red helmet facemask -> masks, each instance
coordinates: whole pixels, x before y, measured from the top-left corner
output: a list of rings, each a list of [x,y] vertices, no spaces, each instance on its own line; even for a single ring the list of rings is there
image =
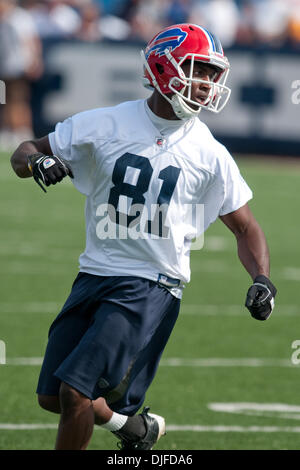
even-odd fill
[[[217,113],[223,109],[229,99],[231,91],[225,84],[229,71],[230,65],[224,54],[220,41],[214,36],[202,27],[191,24],[179,24],[167,28],[160,32],[149,42],[145,50],[141,52],[144,68],[143,83],[145,87],[157,90],[171,104],[176,115],[181,119],[185,119],[198,115],[202,108]],[[211,81],[204,80],[194,77],[194,62],[198,62],[215,67],[218,72]],[[207,98],[203,104],[191,99],[192,84],[197,82],[205,84],[210,90]],[[189,60],[190,65],[189,73],[185,74],[181,66]]]

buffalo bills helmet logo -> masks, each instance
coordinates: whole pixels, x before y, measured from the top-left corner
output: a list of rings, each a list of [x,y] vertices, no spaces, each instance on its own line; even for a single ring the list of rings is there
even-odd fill
[[[179,28],[174,28],[165,31],[158,35],[154,39],[149,45],[146,50],[146,60],[149,56],[153,52],[160,57],[164,55],[167,48],[171,52],[181,45],[186,38],[187,37],[187,33],[183,31]]]

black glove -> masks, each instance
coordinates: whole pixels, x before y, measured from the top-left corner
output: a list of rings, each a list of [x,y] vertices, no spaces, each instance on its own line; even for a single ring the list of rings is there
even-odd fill
[[[46,186],[53,185],[60,181],[67,176],[74,177],[71,167],[61,158],[54,155],[52,156],[47,156],[41,153],[39,153],[28,156],[28,167],[32,174],[34,179],[44,192],[47,192],[39,180],[41,180]]]
[[[245,305],[251,313],[252,317],[258,320],[264,320],[268,319],[271,314],[274,307],[274,300],[277,290],[270,280],[264,275],[258,275],[254,280],[254,284],[248,289]]]

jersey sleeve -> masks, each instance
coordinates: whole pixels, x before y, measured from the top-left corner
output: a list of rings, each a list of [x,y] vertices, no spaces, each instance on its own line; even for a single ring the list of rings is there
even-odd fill
[[[224,166],[223,174],[224,188],[224,198],[222,206],[219,213],[220,216],[233,212],[237,210],[246,204],[253,196],[252,191],[244,180],[236,163],[230,154],[226,151],[225,155],[226,159],[226,163]]]
[[[72,181],[75,187],[82,193],[88,196],[91,193],[93,186],[95,170],[94,147],[92,139],[87,135],[85,130],[87,127],[82,116],[79,114],[65,120],[65,121],[58,123],[55,128],[55,131],[49,134],[49,141],[53,154],[62,158],[68,162],[73,170],[74,178]]]

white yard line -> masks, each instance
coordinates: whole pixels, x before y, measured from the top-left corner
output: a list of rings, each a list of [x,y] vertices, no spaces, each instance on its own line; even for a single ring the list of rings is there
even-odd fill
[[[0,423],[0,430],[43,430],[56,429],[58,428],[58,424],[41,424],[35,423],[37,424],[29,423],[23,423],[19,424],[9,423]]]
[[[290,433],[300,433],[300,426],[258,426],[218,425],[211,426],[195,425],[181,425],[171,424],[166,426],[166,431],[169,432],[175,431],[184,432],[194,432],[229,433],[227,432],[236,433],[283,433],[281,432]],[[21,423],[20,424],[8,423],[0,423],[0,430],[11,430],[15,431],[20,430],[20,431],[29,430],[50,430],[52,429],[57,430],[58,424]],[[95,430],[99,430],[103,431],[102,427],[95,426]]]
[[[62,308],[64,302],[60,303],[51,301],[47,301],[43,302],[0,302],[0,314],[11,313],[58,313],[58,310]]]
[[[19,366],[39,366],[41,365],[43,361],[43,357],[17,357],[13,358],[6,358],[6,365]]]
[[[226,315],[232,316],[241,315],[246,312],[244,311],[245,307],[238,305],[215,305],[187,304],[183,303],[181,307],[180,314],[183,315],[190,315],[213,316],[217,316]]]
[[[204,250],[216,252],[228,251],[228,248],[232,250],[235,249],[235,245],[231,243],[231,240],[229,240],[222,236],[204,236]]]
[[[241,316],[247,314],[247,310],[243,305],[237,304],[227,305],[205,304],[189,304],[183,302],[180,313],[182,315],[220,316]],[[60,302],[51,301],[21,302],[0,302],[0,314],[11,313],[50,313],[55,314],[59,312],[63,305],[64,299]],[[300,312],[300,305],[287,304],[285,305],[276,305],[276,315],[293,316],[298,316]]]
[[[237,426],[233,425],[229,426],[223,425],[205,426],[197,425],[181,425],[183,426],[175,425],[167,425],[166,428],[167,432],[174,431],[204,432],[221,432],[225,433],[229,432],[242,433],[272,433],[276,432],[281,433],[281,432],[296,433],[300,433],[300,426],[290,426],[286,427],[276,426]]]
[[[234,412],[254,411],[269,412],[279,412],[300,413],[300,405],[295,405],[280,403],[267,403],[245,402],[234,402],[232,403],[209,403],[208,408],[214,411],[227,412],[231,413]]]
[[[300,279],[300,268],[298,267],[284,267],[282,270],[281,277],[286,280],[295,281],[299,281]]]
[[[203,305],[199,304],[187,304],[183,303],[181,307],[180,315],[191,315],[214,316],[241,316],[247,314],[247,310],[244,306],[240,304],[224,305],[207,304]],[[299,306],[291,304],[292,305],[276,305],[275,311],[276,315],[293,316],[299,316],[300,312],[300,304]]]
[[[280,403],[276,403],[236,402],[231,403],[208,403],[207,406],[210,410],[217,412],[229,413],[246,415],[251,416],[271,417],[276,418],[285,419],[300,420],[300,405],[295,405]]]
[[[160,366],[179,367],[293,367],[292,361],[278,358],[267,359],[259,358],[204,358],[206,359],[198,358],[167,358],[160,361]]]
[[[296,367],[290,360],[286,359],[276,358],[267,359],[261,358],[166,358],[161,360],[160,366],[165,367]],[[15,357],[15,358],[6,358],[6,365],[11,366],[41,366],[43,359],[42,357]]]

